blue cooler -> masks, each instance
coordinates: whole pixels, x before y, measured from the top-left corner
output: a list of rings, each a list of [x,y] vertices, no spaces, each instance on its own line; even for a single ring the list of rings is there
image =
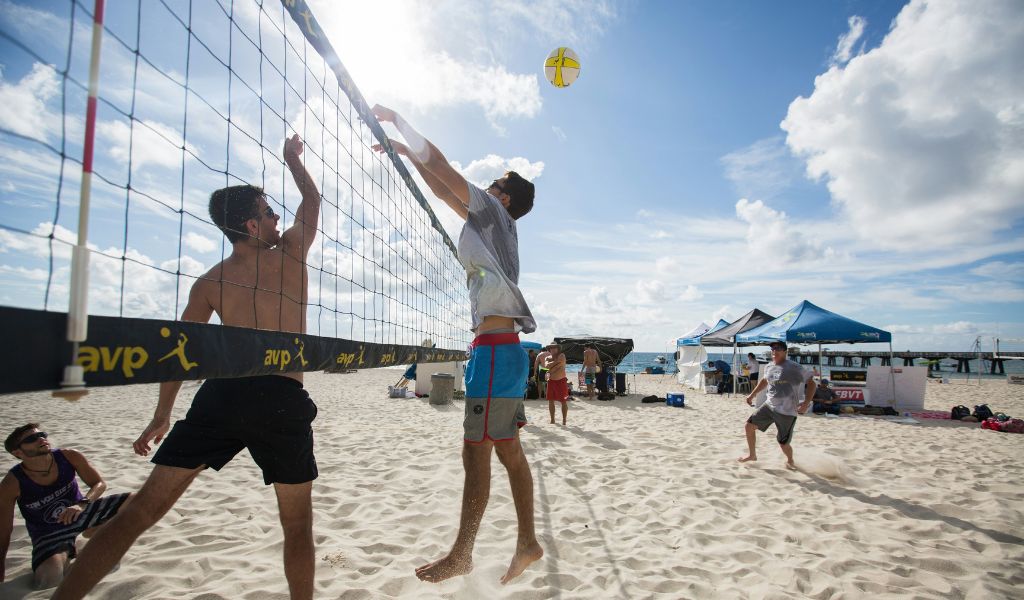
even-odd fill
[[[685,397],[683,393],[668,393],[666,396],[666,403],[668,406],[679,407],[685,407]]]

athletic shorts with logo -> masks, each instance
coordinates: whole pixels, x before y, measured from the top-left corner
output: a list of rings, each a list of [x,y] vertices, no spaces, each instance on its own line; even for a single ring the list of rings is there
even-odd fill
[[[525,425],[526,421],[523,399],[530,367],[528,354],[521,346],[518,333],[493,333],[478,335],[472,345],[471,356],[465,370],[466,400],[464,426],[464,440],[468,443],[479,443],[487,439],[495,442],[513,440],[517,429]]]

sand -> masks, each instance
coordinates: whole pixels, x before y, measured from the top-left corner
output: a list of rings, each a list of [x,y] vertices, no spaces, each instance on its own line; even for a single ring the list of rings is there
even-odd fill
[[[461,403],[435,408],[422,399],[386,399],[386,385],[398,379],[400,370],[375,370],[343,375],[309,374],[306,384],[321,410],[314,429],[321,476],[314,484],[317,598],[978,598],[1020,598],[1024,583],[1024,435],[1004,434],[950,422],[899,423],[873,418],[802,417],[793,440],[799,472],[786,471],[772,431],[759,437],[760,461],[749,465],[735,462],[745,449],[742,428],[749,409],[739,396],[710,396],[687,390],[685,409],[638,402],[642,395],[680,390],[672,376],[629,376],[633,395],[610,402],[572,401],[568,427],[549,425],[546,402],[527,401],[528,425],[521,436],[535,476],[537,532],[547,555],[508,586],[499,585],[515,543],[515,516],[505,472],[494,460],[491,499],[479,534],[473,574],[436,585],[417,581],[413,568],[442,555],[454,539],[461,493]],[[220,472],[204,472],[165,518],[141,537],[116,570],[95,589],[93,598],[160,598],[247,599],[288,597],[280,559],[281,539],[273,494],[245,451]],[[1,432],[31,420],[40,421],[56,446],[80,449],[105,476],[111,492],[136,490],[150,471],[150,462],[131,453],[131,443],[148,421],[156,400],[156,386],[96,389],[78,404],[35,394],[2,397]],[[994,410],[1024,417],[1024,387],[990,381],[928,385],[926,409],[948,411],[952,405],[987,402]],[[46,598],[50,593],[29,590],[29,542],[19,513],[7,561],[7,583],[0,587],[0,598]],[[182,416],[197,386],[186,383],[174,414]]]

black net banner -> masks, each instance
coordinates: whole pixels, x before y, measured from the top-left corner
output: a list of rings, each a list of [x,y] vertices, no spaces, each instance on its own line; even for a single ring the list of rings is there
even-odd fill
[[[77,362],[84,367],[87,386],[106,386],[178,380],[194,380],[321,370],[335,371],[391,366],[415,362],[441,362],[465,360],[467,352],[419,347],[366,343],[285,332],[276,332],[188,322],[93,316],[90,320],[88,340],[79,346]],[[65,362],[72,349],[70,342],[53,343],[63,336],[66,326],[66,314],[0,307],[0,322],[6,323],[6,333],[13,342],[3,345],[0,355],[4,375],[0,380],[0,394],[57,388]]]

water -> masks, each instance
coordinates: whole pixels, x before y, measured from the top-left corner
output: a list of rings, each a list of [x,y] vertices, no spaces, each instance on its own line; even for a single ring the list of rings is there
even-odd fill
[[[981,371],[983,379],[1005,379],[1007,374],[1024,374],[1024,360],[1008,360],[1003,363],[1006,374],[991,375],[988,371],[990,364],[985,360],[981,367],[977,359],[970,361],[971,373],[956,373],[957,360],[945,360],[940,363],[940,370],[932,374],[937,377],[947,377],[952,380],[971,378],[976,379]],[[627,355],[619,365],[617,371],[624,373],[644,373],[646,368],[660,366],[664,368],[667,375],[677,373],[674,352],[640,352],[634,351]],[[731,352],[725,353],[709,352],[708,360],[723,360],[731,365],[733,356]],[[828,378],[831,369],[842,370],[862,370],[858,367],[819,367],[815,365],[802,365],[808,368],[824,369],[824,377]],[[579,372],[581,365],[567,365],[567,372]],[[746,359],[746,352],[742,351],[738,356],[741,365]],[[655,360],[661,355],[666,359],[666,363],[659,363]],[[897,358],[893,366],[898,367],[902,366],[902,360]],[[881,363],[878,359],[872,359],[873,366]],[[923,361],[918,361],[915,366],[924,366]],[[854,359],[855,364],[859,365],[859,359]],[[765,358],[758,353],[758,358]]]

